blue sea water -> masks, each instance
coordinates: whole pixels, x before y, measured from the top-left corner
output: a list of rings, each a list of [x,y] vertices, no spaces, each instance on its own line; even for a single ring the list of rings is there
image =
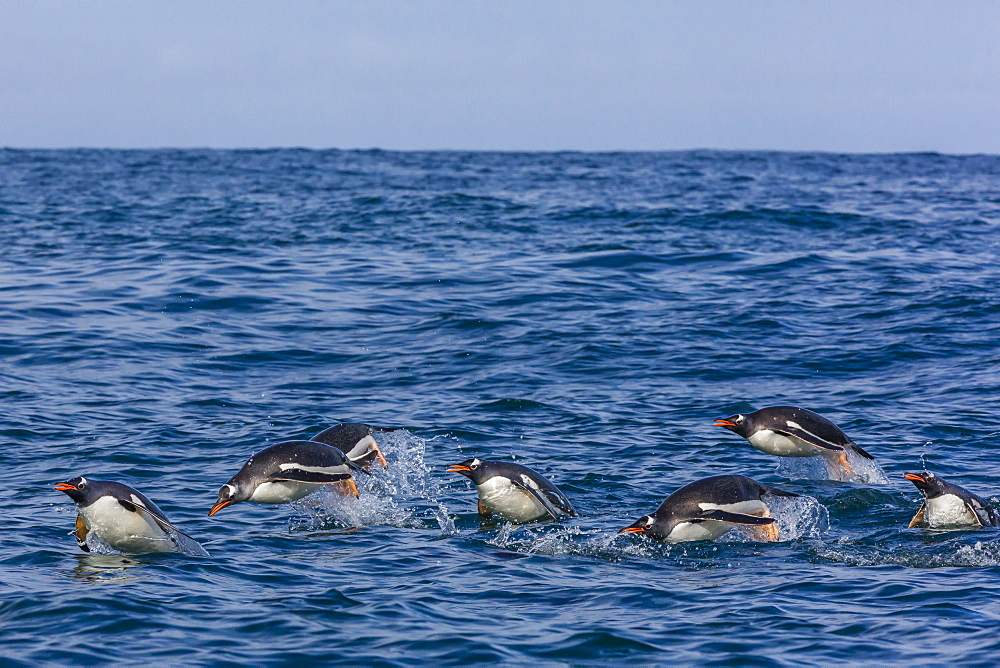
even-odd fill
[[[997,504],[1000,483],[1000,157],[739,152],[605,153],[492,153],[276,150],[216,151],[2,150],[0,154],[0,509],[0,657],[9,664],[312,663],[384,665],[453,664],[995,664],[1000,645],[1000,529],[940,532],[906,528],[921,498],[902,473],[927,468]],[[384,444],[390,467],[363,481],[357,502],[322,494],[291,506],[237,505],[207,518],[218,489],[254,451],[279,441],[307,437],[341,420],[399,427]],[[736,472],[817,500],[775,510],[787,540],[762,545],[735,534],[720,541],[660,545],[617,533],[686,482]],[[79,475],[116,480],[140,488],[211,555],[82,553],[71,535],[76,511],[53,484]],[[888,482],[861,484],[812,479],[807,460],[781,463],[711,422],[716,418],[773,404],[796,404],[830,417],[878,460]],[[480,526],[473,487],[444,467],[473,456],[528,464],[561,487],[582,515],[559,523]]]

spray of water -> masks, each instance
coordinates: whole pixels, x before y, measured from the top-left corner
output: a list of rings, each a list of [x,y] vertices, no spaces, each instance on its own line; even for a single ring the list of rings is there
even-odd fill
[[[776,469],[776,474],[792,479],[830,480],[863,484],[888,484],[888,479],[876,460],[868,459],[852,451],[847,451],[846,456],[851,472],[847,473],[844,469],[825,457],[779,457]]]
[[[142,536],[143,541],[153,544],[164,549],[148,549],[147,553],[160,552],[172,552],[194,556],[209,556],[208,551],[196,541],[167,527],[166,531],[170,536],[160,539],[153,539]],[[94,532],[89,532],[86,537],[86,542],[90,554],[97,555],[113,555],[122,553],[99,539]]]
[[[456,528],[444,504],[439,500],[440,488],[424,460],[426,442],[408,431],[398,430],[378,435],[379,446],[388,463],[386,468],[374,463],[369,470],[371,475],[354,475],[360,497],[346,496],[334,486],[329,486],[291,505],[299,515],[293,522],[294,527],[306,530],[320,530],[334,527],[387,526],[418,528],[436,525],[444,536],[455,534]]]

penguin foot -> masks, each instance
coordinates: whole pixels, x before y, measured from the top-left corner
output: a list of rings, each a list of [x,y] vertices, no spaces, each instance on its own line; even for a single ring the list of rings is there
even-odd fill
[[[844,451],[839,452],[832,452],[828,455],[823,455],[826,465],[829,479],[834,481],[843,482],[849,482],[852,478],[853,470]]]
[[[74,535],[75,535],[78,546],[85,552],[90,552],[90,548],[86,540],[89,531],[89,527],[83,517],[78,514],[76,519]]]
[[[380,449],[378,448],[377,444],[374,444],[370,447],[375,454],[377,459],[383,468],[384,469],[388,468],[388,463]]]
[[[844,471],[847,475],[851,475],[853,473],[846,454],[846,450],[838,453],[837,457],[837,461],[838,465],[842,467]]]
[[[356,498],[360,496],[354,480],[350,478],[335,483],[336,486],[340,494],[344,496],[352,496]]]
[[[758,526],[752,529],[755,538],[760,542],[780,542],[780,532],[776,523],[766,525]]]

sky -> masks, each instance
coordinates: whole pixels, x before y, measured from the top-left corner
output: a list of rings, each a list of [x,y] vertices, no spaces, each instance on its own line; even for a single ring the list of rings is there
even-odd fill
[[[497,150],[670,150],[700,148],[883,152],[926,151],[1000,154],[1000,2],[969,0],[718,1],[468,0],[235,1],[229,0],[0,0],[0,147],[82,147],[345,148]]]

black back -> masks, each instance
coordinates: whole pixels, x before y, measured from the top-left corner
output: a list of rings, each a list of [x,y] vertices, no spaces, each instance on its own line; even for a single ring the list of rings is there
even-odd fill
[[[76,486],[77,490],[65,490],[66,494],[76,503],[84,507],[90,506],[101,498],[108,496],[131,502],[133,494],[153,515],[164,521],[168,521],[165,514],[153,502],[140,492],[127,485],[113,481],[93,480],[81,476],[68,481],[66,483]]]
[[[343,452],[348,452],[361,440],[374,433],[395,431],[395,428],[379,427],[361,423],[341,423],[326,429],[313,436],[310,440],[328,445],[337,448]]]

